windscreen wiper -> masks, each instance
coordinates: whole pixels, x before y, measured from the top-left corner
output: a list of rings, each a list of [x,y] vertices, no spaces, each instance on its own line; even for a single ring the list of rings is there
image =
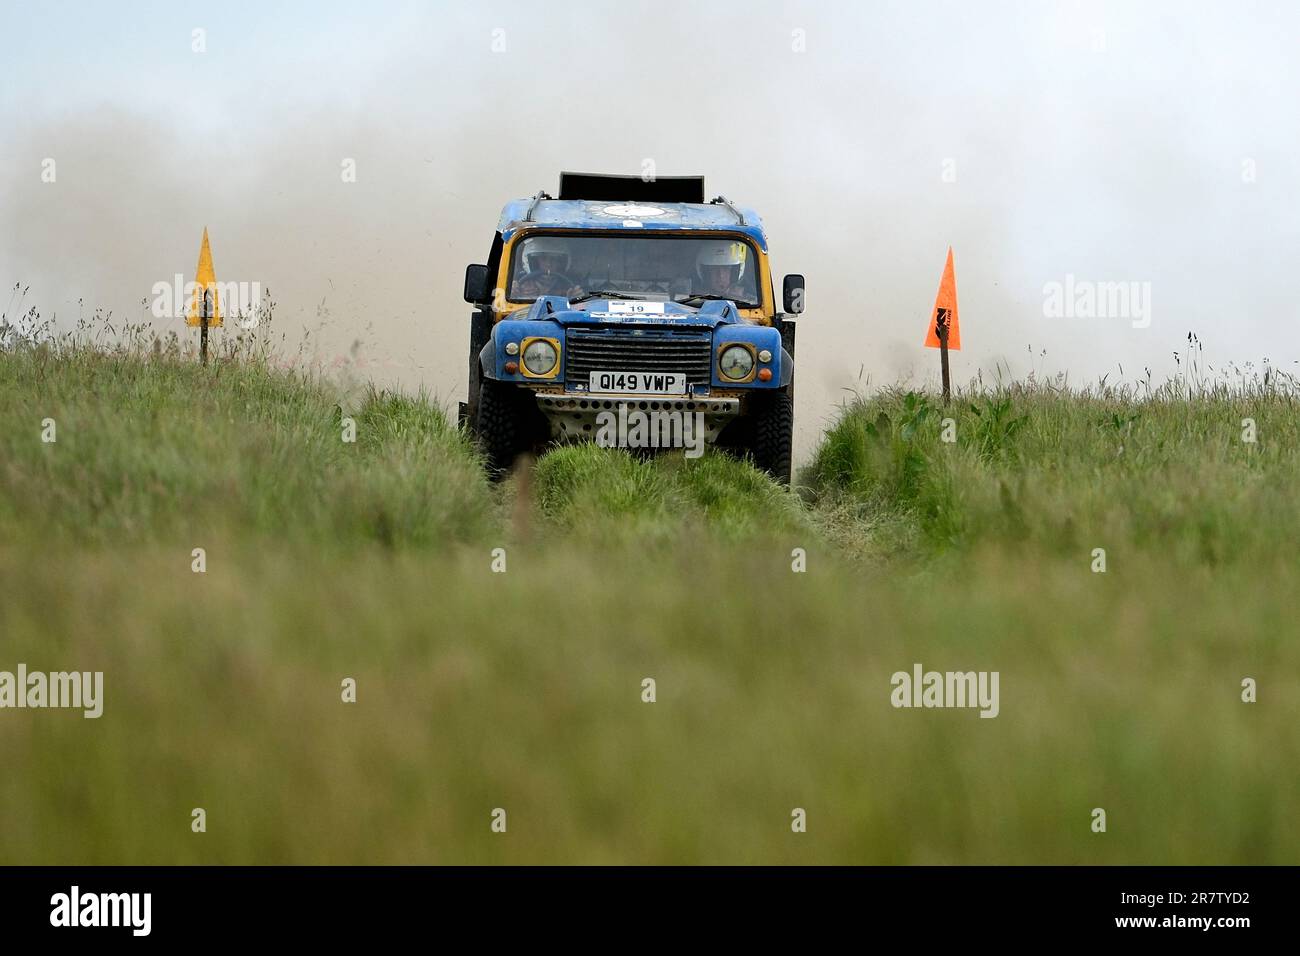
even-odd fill
[[[617,291],[605,290],[599,290],[588,292],[569,300],[571,304],[578,303],[598,298],[646,299],[646,296]]]
[[[684,304],[695,300],[702,301],[733,301],[737,307],[746,308],[757,308],[757,304],[742,300],[733,299],[729,296],[709,293],[700,293],[677,297],[672,301]]]

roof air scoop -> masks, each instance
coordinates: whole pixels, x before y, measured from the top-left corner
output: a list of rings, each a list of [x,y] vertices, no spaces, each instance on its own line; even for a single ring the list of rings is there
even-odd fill
[[[705,200],[704,177],[656,177],[648,181],[641,176],[632,176],[561,172],[558,200],[620,201],[704,204]]]

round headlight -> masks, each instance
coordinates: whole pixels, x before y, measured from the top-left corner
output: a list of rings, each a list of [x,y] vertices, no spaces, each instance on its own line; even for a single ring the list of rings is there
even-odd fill
[[[523,363],[527,370],[534,375],[546,375],[554,369],[558,360],[558,352],[552,344],[543,340],[533,340],[523,351]]]
[[[748,348],[738,345],[726,347],[720,354],[719,367],[723,377],[734,380],[741,380],[747,378],[753,370],[754,364],[753,355]]]

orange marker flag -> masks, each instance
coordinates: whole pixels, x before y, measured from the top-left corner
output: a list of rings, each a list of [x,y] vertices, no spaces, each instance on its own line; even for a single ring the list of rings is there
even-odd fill
[[[925,346],[935,348],[941,347],[937,329],[938,320],[945,309],[948,323],[948,349],[953,350],[960,350],[960,335],[958,319],[958,310],[952,248],[949,247],[945,266],[928,329]]]
[[[205,226],[203,234],[199,258],[196,269],[195,288],[187,316],[187,326],[202,326],[202,311],[206,301],[208,312],[208,327],[213,328],[223,325],[218,296],[218,288],[209,245],[208,234]]]

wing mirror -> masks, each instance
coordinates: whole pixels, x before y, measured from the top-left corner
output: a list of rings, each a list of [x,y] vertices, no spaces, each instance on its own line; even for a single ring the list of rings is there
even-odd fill
[[[464,298],[466,302],[479,303],[488,301],[491,297],[488,266],[481,264],[471,264],[466,267],[464,286]]]
[[[783,311],[790,314],[800,314],[804,312],[805,280],[802,274],[789,274],[784,277],[783,284]]]

